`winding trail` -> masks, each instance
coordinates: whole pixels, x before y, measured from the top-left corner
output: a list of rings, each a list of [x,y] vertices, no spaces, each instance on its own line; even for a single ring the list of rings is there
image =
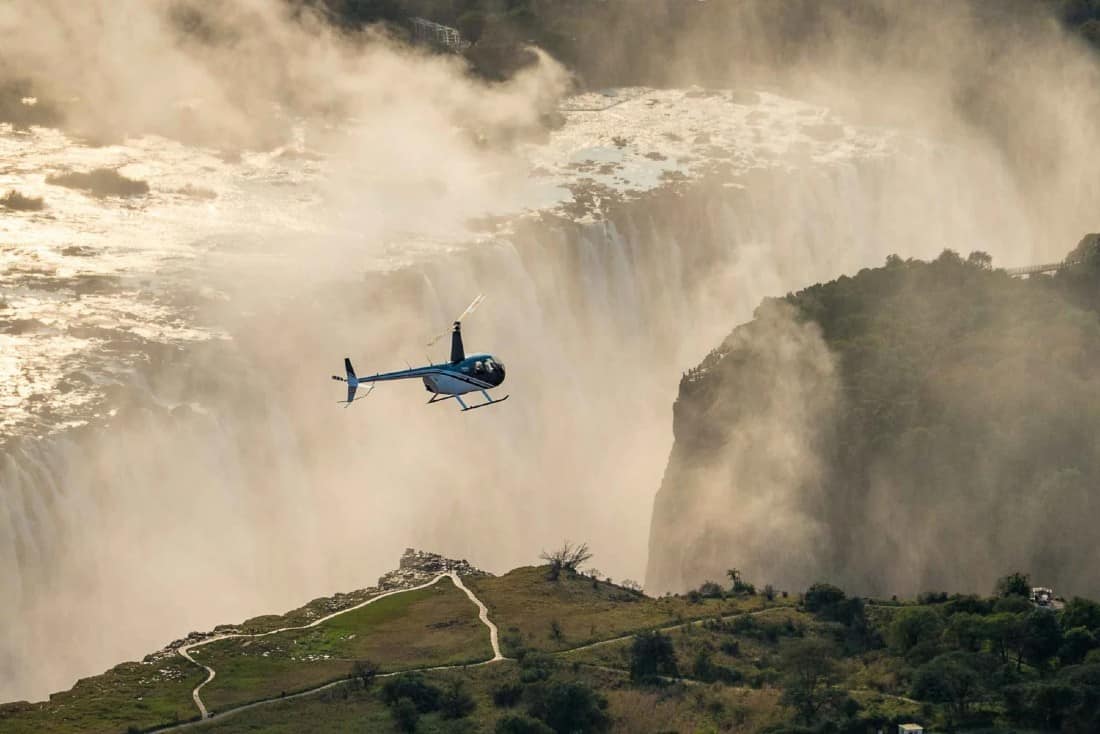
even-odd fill
[[[322,617],[304,625],[286,627],[253,634],[240,633],[217,635],[177,648],[177,652],[187,660],[207,671],[207,677],[192,690],[192,698],[200,714],[199,720],[152,730],[160,732],[181,730],[201,725],[212,717],[201,698],[201,689],[216,678],[216,670],[194,659],[189,652],[194,649],[221,640],[236,638],[258,638],[290,631],[312,628],[341,615],[360,609],[382,599],[402,593],[428,588],[448,577],[479,609],[479,620],[488,628],[493,658],[474,665],[483,665],[508,659],[502,655],[499,645],[497,626],[488,618],[488,609],[461,580],[456,572],[448,572],[440,574],[424,584],[390,591],[372,597],[358,604]],[[266,704],[293,699],[312,694],[343,684],[347,680],[342,679],[293,694],[258,701],[233,708],[221,713],[218,719]],[[445,670],[473,666],[467,665],[445,665],[416,669],[423,671]],[[390,677],[398,673],[385,673],[376,677]]]
[[[466,586],[456,572],[446,572],[421,585],[385,592],[349,608],[327,615],[305,625],[281,628],[257,634],[233,634],[219,635],[176,648],[180,655],[208,672],[208,676],[192,691],[192,697],[200,713],[200,718],[189,722],[152,729],[151,732],[179,731],[202,726],[215,718],[219,721],[248,710],[275,703],[310,696],[346,684],[348,679],[340,679],[292,694],[264,699],[210,714],[201,699],[200,690],[215,678],[216,672],[211,668],[195,660],[188,652],[192,649],[224,639],[247,637],[262,637],[288,631],[311,628],[346,613],[359,609],[386,597],[430,587],[447,577],[478,607],[480,621],[488,628],[493,658],[476,663],[435,666],[378,674],[376,678],[385,678],[411,672],[427,672],[478,667],[509,660],[500,652],[498,627],[489,617],[487,606]],[[551,653],[555,656],[562,656],[630,639],[636,636],[639,630],[618,636]],[[653,628],[663,632],[699,625],[714,618],[708,617]],[[743,616],[755,616],[783,609],[782,605],[748,612],[744,611],[718,616],[722,620]],[[619,673],[628,671],[595,664],[585,664],[589,667]],[[690,679],[677,679],[692,683],[699,683]]]

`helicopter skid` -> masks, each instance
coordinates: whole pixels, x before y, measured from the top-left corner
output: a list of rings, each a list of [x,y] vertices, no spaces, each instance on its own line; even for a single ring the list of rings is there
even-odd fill
[[[450,399],[455,399],[461,407],[462,412],[484,407],[498,403],[503,402],[508,399],[509,395],[503,397],[498,399],[492,399],[485,390],[480,390],[485,398],[485,402],[475,405],[467,405],[462,399],[460,395],[448,395],[436,394],[426,402],[429,404],[440,402]]]

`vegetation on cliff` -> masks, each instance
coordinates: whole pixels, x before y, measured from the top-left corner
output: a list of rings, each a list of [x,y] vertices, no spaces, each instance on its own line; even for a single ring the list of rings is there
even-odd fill
[[[695,584],[735,562],[756,578],[798,587],[823,576],[869,594],[916,593],[928,587],[978,591],[1005,563],[1026,569],[1045,583],[1074,594],[1100,590],[1100,551],[1089,542],[1097,516],[1095,490],[1100,464],[1100,237],[1089,235],[1071,254],[1060,272],[1023,279],[995,269],[983,252],[964,258],[948,250],[931,263],[890,257],[885,265],[763,303],[755,316],[684,378],[675,411],[676,444],[655,510],[648,586],[663,590]]]

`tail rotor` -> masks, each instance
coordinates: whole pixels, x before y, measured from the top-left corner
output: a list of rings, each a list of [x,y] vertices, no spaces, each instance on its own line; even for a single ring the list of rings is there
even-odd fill
[[[346,407],[356,400],[356,395],[357,389],[360,383],[349,357],[345,357],[344,361],[345,367],[345,376],[332,375],[332,379],[338,381],[343,382],[347,384],[347,397],[346,401],[337,401]],[[373,388],[375,384],[371,383],[366,394],[359,398],[366,397]]]

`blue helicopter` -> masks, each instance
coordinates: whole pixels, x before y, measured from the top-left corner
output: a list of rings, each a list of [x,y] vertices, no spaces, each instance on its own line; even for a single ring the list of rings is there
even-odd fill
[[[461,320],[476,309],[485,298],[480,294],[453,323],[451,334],[451,350],[449,362],[366,376],[357,376],[349,358],[344,359],[346,376],[333,375],[331,379],[347,383],[347,399],[339,402],[346,407],[356,400],[366,397],[378,382],[419,378],[432,395],[427,404],[454,398],[464,411],[496,404],[508,399],[508,395],[494,400],[486,391],[502,384],[506,374],[504,364],[490,354],[480,353],[466,356],[461,335]],[[479,390],[485,398],[484,402],[468,406],[461,396]],[[369,385],[366,393],[357,399],[356,394],[358,386]],[[445,333],[429,342],[430,347]]]

